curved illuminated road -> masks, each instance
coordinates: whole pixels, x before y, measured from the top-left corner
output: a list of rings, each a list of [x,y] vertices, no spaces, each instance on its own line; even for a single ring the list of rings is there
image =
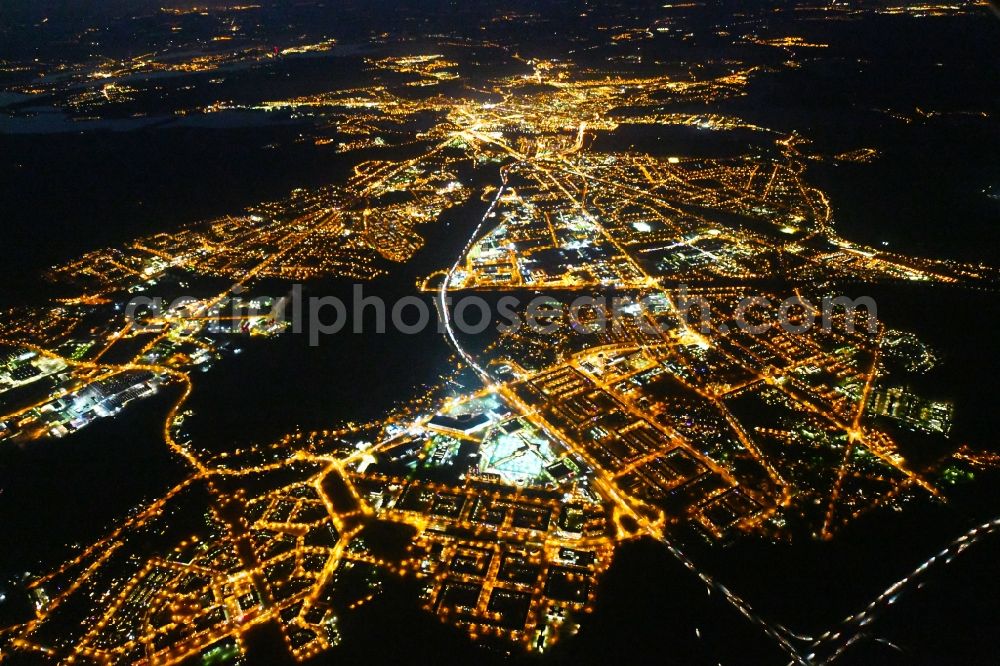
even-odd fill
[[[903,590],[925,575],[933,565],[948,564],[958,555],[985,537],[992,535],[1000,531],[1000,517],[973,527],[953,540],[943,549],[923,562],[910,573],[892,584],[862,610],[841,620],[838,629],[830,629],[813,642],[810,648],[815,649],[831,646],[833,650],[828,657],[818,663],[830,663],[840,656],[847,648],[864,636],[864,629],[892,605]],[[812,653],[809,658],[814,658]]]
[[[442,319],[447,337],[451,345],[456,352],[468,366],[474,369],[487,386],[495,381],[488,373],[460,344],[453,328],[447,300],[447,292],[454,273],[459,267],[480,234],[483,227],[494,212],[507,186],[507,177],[505,169],[501,169],[501,175],[502,183],[491,203],[473,231],[459,255],[444,277],[438,295],[439,312]]]

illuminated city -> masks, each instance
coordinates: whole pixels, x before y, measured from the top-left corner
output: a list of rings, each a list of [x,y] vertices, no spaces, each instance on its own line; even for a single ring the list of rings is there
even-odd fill
[[[271,2],[241,5],[213,2],[119,3],[74,14],[52,1],[0,15],[0,201],[8,215],[0,312],[0,664],[257,664],[350,662],[607,663],[745,664],[990,663],[1000,525],[993,332],[1000,276],[997,65],[971,55],[1000,41],[1000,13],[987,1],[908,5],[889,2],[660,3],[554,0],[535,3]]]

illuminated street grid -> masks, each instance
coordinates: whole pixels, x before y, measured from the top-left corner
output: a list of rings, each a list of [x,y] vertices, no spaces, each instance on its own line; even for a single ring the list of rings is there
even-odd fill
[[[715,539],[754,530],[782,538],[799,537],[805,529],[828,535],[861,512],[910,492],[939,492],[900,460],[884,433],[851,425],[874,361],[857,351],[866,336],[825,333],[810,339],[785,335],[755,345],[753,355],[773,354],[768,373],[755,377],[739,364],[750,359],[749,343],[726,339],[719,347],[681,331],[672,342],[638,348],[618,344],[594,348],[534,373],[504,362],[511,379],[478,392],[446,400],[432,416],[401,417],[333,432],[288,436],[270,447],[217,456],[210,465],[56,571],[35,582],[40,617],[24,626],[12,645],[81,663],[106,662],[175,663],[205,650],[242,649],[242,634],[260,623],[278,621],[291,654],[303,659],[340,641],[336,618],[368,602],[380,589],[378,570],[423,580],[425,608],[482,640],[502,638],[541,651],[576,630],[574,619],[592,607],[597,576],[610,564],[616,542],[644,535],[664,538],[675,524],[693,520]],[[836,374],[849,397],[839,398],[800,379],[819,369]],[[747,399],[771,405],[775,420],[755,424],[732,416]],[[178,513],[203,510],[205,527],[193,535],[174,536]],[[149,556],[141,542],[152,539],[171,545]],[[516,452],[523,460],[519,466],[504,466]],[[92,599],[81,609],[72,599]]]
[[[414,157],[361,161],[347,182],[260,204],[249,211],[92,253],[52,270],[52,278],[77,292],[47,307],[12,310],[0,321],[0,440],[30,440],[69,433],[174,383],[183,387],[163,426],[164,443],[192,467],[191,477],[49,574],[31,582],[38,617],[6,633],[9,647],[73,663],[177,664],[188,657],[238,654],[250,627],[277,622],[293,655],[302,660],[340,642],[338,618],[376,597],[385,573],[419,579],[425,608],[480,640],[504,640],[540,652],[575,632],[580,615],[593,608],[597,581],[621,541],[652,535],[800,662],[807,648],[834,657],[861,627],[859,618],[806,643],[755,615],[747,603],[698,570],[669,540],[676,525],[694,526],[713,541],[760,533],[776,539],[831,538],[847,523],[871,509],[942,491],[928,473],[911,470],[893,438],[869,418],[877,414],[947,435],[953,409],[887,384],[884,360],[904,345],[924,349],[911,333],[867,329],[838,311],[828,327],[792,334],[778,327],[777,303],[792,294],[769,294],[774,305],[751,310],[751,323],[772,325],[760,335],[738,330],[737,302],[752,291],[740,281],[792,273],[811,288],[793,295],[817,304],[839,278],[985,284],[997,277],[990,267],[908,257],[857,245],[836,236],[828,197],[806,182],[806,159],[871,160],[867,149],[835,157],[807,154],[808,142],[726,116],[658,113],[664,96],[679,102],[712,102],[743,94],[754,68],[694,81],[578,71],[568,62],[530,60],[521,74],[490,83],[491,102],[439,94],[413,100],[384,85],[265,103],[260,109],[333,109],[358,142],[338,147],[347,152],[406,141]],[[260,280],[371,279],[410,259],[426,243],[421,229],[455,206],[494,201],[483,228],[452,271],[444,267],[417,285],[427,291],[559,291],[592,296],[609,287],[645,300],[614,326],[593,336],[523,330],[506,333],[475,357],[485,388],[458,392],[440,386],[379,422],[286,437],[270,445],[211,455],[179,434],[192,384],[226,351],[222,340],[283,333],[285,325],[270,315],[228,315],[249,306],[274,307],[239,294]],[[596,135],[631,122],[757,131],[775,141],[775,156],[704,159],[594,150]],[[407,76],[404,87],[429,87],[457,80],[456,65],[442,54],[372,59],[370,67]],[[203,299],[129,323],[119,307],[129,296],[190,284],[217,286]],[[197,59],[171,65],[145,57],[89,74],[96,78],[167,68],[208,69],[222,63]],[[705,324],[688,324],[679,306],[681,281],[709,307]],[[502,183],[473,188],[458,175],[468,166],[502,168]],[[996,459],[964,446],[940,465],[996,466]],[[408,123],[428,111],[438,119],[426,130],[407,129]],[[193,533],[176,534],[181,514],[202,525]],[[221,337],[211,327],[227,316],[238,324]],[[823,48],[779,39],[775,48]],[[929,349],[916,356],[929,366],[936,361]],[[884,607],[880,597],[864,614]]]

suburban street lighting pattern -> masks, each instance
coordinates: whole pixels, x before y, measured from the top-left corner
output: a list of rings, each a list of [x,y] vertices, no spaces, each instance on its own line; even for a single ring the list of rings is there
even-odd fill
[[[597,582],[622,542],[651,536],[771,638],[797,664],[835,659],[914,577],[997,529],[996,520],[973,529],[859,612],[820,636],[803,636],[756,612],[751,604],[697,566],[671,538],[682,525],[717,543],[752,534],[783,540],[829,538],[862,514],[918,496],[944,499],[934,468],[914,468],[870,413],[873,390],[886,375],[887,331],[836,309],[824,325],[793,333],[780,324],[799,321],[844,281],[902,280],[984,287],[998,277],[988,266],[912,257],[858,245],[837,236],[828,196],[807,182],[807,159],[868,159],[871,155],[810,156],[807,141],[725,116],[654,113],[659,100],[711,102],[742,95],[756,71],[751,67],[700,80],[579,72],[566,62],[531,60],[524,73],[490,82],[492,101],[435,94],[415,98],[385,85],[268,102],[266,108],[333,108],[363,140],[349,151],[375,146],[372,133],[406,133],[407,122],[430,112],[435,124],[408,137],[406,158],[361,160],[347,181],[257,205],[248,211],[91,253],[50,272],[75,293],[48,306],[13,311],[0,322],[0,342],[11,351],[3,366],[3,386],[55,386],[0,414],[0,440],[31,440],[71,431],[117,411],[80,402],[89,389],[122,408],[168,384],[181,387],[163,425],[163,443],[189,467],[188,478],[61,566],[29,583],[38,605],[35,619],[3,631],[4,649],[75,663],[176,664],[194,655],[241,653],[248,630],[265,623],[277,623],[292,655],[302,661],[340,643],[339,618],[378,596],[384,573],[420,580],[425,609],[482,641],[507,641],[541,653],[576,631],[580,616],[594,608]],[[286,436],[272,443],[217,454],[181,434],[196,371],[221,355],[220,321],[227,336],[281,335],[287,326],[242,293],[266,279],[303,281],[334,277],[371,281],[410,260],[426,243],[424,228],[458,206],[478,206],[467,242],[453,262],[421,280],[417,288],[437,296],[457,369],[471,368],[483,386],[458,392],[445,382],[378,421]],[[515,330],[473,351],[455,328],[445,299],[460,292],[542,292],[576,295],[625,294],[638,303],[600,332]],[[626,124],[650,122],[753,131],[773,139],[773,155],[712,159],[594,148],[596,136]],[[413,55],[373,60],[372,68],[408,76],[403,86],[428,88],[462,79],[443,55]],[[192,302],[125,321],[122,296],[155,291],[158,285],[198,285],[206,294]],[[996,466],[996,460],[965,447],[941,462]],[[766,279],[768,303],[742,313],[740,305]],[[485,187],[465,180],[469,167],[495,175]],[[683,302],[696,298],[703,320],[690,321]],[[790,314],[778,305],[793,295],[800,307]],[[597,304],[591,322],[616,314]],[[770,41],[774,47],[820,46]]]

